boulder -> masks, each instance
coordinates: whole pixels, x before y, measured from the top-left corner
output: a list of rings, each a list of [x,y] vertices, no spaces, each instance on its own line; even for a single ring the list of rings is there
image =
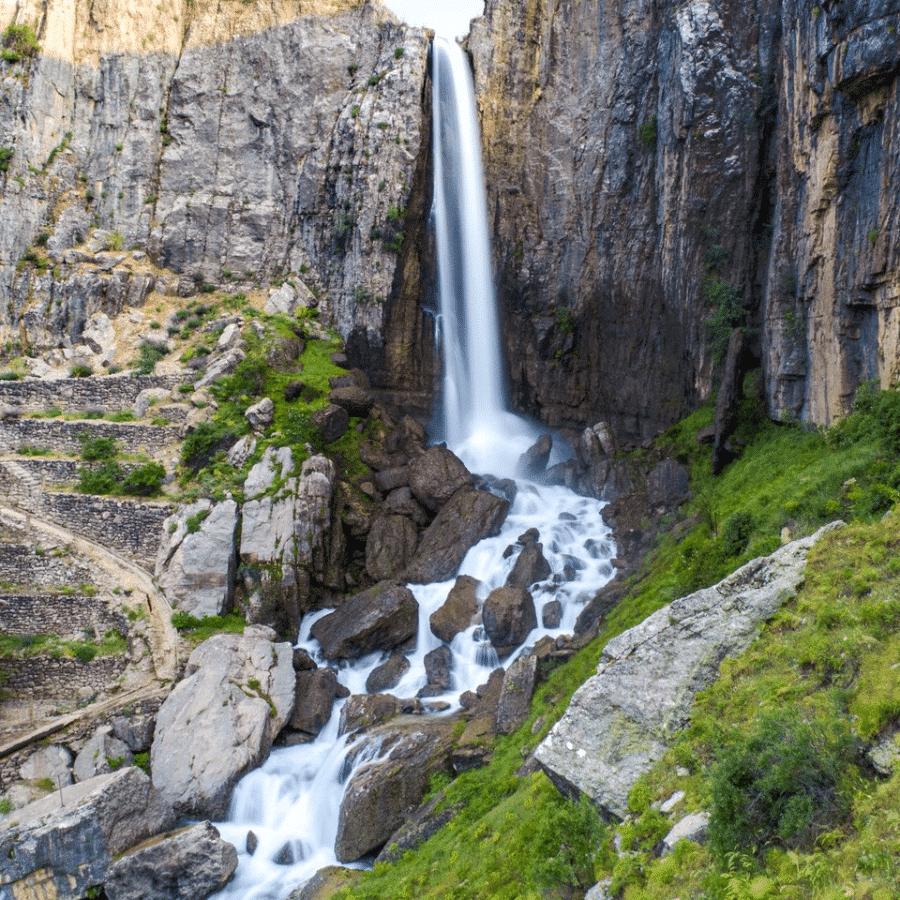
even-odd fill
[[[159,711],[151,755],[154,786],[183,815],[222,818],[226,813],[231,789],[240,777],[265,760],[273,741],[293,711],[295,680],[290,643],[275,643],[273,630],[260,626],[247,626],[243,635],[219,634],[200,644],[190,655],[183,680],[174,687]]]
[[[506,586],[524,588],[548,578],[552,573],[551,567],[542,552],[543,546],[537,540],[539,536],[537,529],[532,528],[519,537],[517,542],[522,548],[506,581]]]
[[[450,690],[452,685],[452,668],[453,658],[450,650],[447,646],[443,645],[425,654],[424,663],[427,681],[427,685],[418,691],[417,696],[422,698],[442,695]]]
[[[375,477],[376,486],[383,493],[388,493],[402,487],[408,486],[409,480],[409,469],[408,465],[402,465],[386,469],[376,472]]]
[[[549,629],[554,629],[560,626],[562,615],[562,606],[560,600],[554,599],[544,604],[542,608],[541,619],[543,627]]]
[[[405,655],[395,652],[383,663],[374,669],[367,678],[365,687],[367,692],[371,694],[381,693],[394,687],[409,669],[411,664]]]
[[[16,811],[14,819],[0,826],[0,859],[0,887],[13,897],[52,897],[56,900],[77,900],[86,896],[90,889],[104,882],[107,871],[116,856],[146,839],[171,827],[175,819],[171,808],[153,787],[147,775],[135,767],[128,767],[64,788],[61,805],[58,792]]]
[[[472,486],[473,476],[458,457],[449,449],[439,446],[435,446],[411,461],[409,467],[409,484],[412,494],[432,513],[437,512],[453,495],[459,488]]]
[[[254,452],[257,444],[257,439],[253,434],[248,434],[237,441],[227,452],[226,457],[228,463],[236,468],[241,468]]]
[[[77,755],[73,767],[73,775],[77,782],[86,781],[99,775],[115,771],[124,765],[129,766],[134,765],[134,758],[127,744],[114,736],[112,727],[108,725],[99,727]]]
[[[527,450],[520,457],[517,466],[517,473],[520,477],[533,480],[545,472],[552,448],[552,439],[550,435],[545,433]]]
[[[406,567],[414,555],[419,537],[418,529],[409,518],[401,515],[384,515],[374,519],[367,538],[365,554],[367,572],[374,580],[383,580],[397,577]]]
[[[399,715],[419,715],[423,713],[423,707],[418,699],[402,699],[390,694],[351,695],[341,710],[339,729],[341,735],[353,732],[367,730],[382,724]]]
[[[408,484],[392,490],[385,499],[382,508],[385,513],[408,516],[418,527],[423,527],[429,523],[430,516],[417,500],[413,496]],[[406,467],[407,479],[408,481],[408,467]]]
[[[114,359],[117,347],[116,334],[115,329],[107,315],[101,311],[93,315],[82,332],[81,339],[100,360],[101,365],[107,365]]]
[[[170,390],[162,388],[145,388],[138,393],[134,403],[133,412],[136,418],[143,418],[153,411],[157,405],[167,402],[171,400],[172,394]]]
[[[378,760],[364,764],[354,773],[348,785],[341,806],[335,850],[338,861],[350,862],[379,851],[410,814],[420,805],[433,775],[441,771],[449,771],[449,756],[452,739],[453,722],[445,718],[426,722],[414,729],[400,729],[380,735],[382,755]]]
[[[443,605],[431,614],[429,621],[433,634],[445,643],[450,643],[457,634],[467,629],[478,611],[478,601],[477,592],[480,582],[471,576],[463,575],[458,576]]]
[[[352,385],[347,387],[337,388],[329,393],[329,402],[345,409],[350,417],[365,418],[369,414],[374,402],[373,396],[369,391],[358,385]]]
[[[125,743],[132,752],[138,752],[148,750],[152,743],[153,734],[155,729],[155,716],[149,715],[135,715],[131,716],[119,716],[113,719],[112,724],[113,735]]]
[[[415,635],[417,630],[418,603],[409,589],[397,582],[382,582],[345,600],[338,609],[315,622],[310,635],[319,642],[326,657],[330,659],[357,659],[371,652],[391,650]]]
[[[714,586],[692,593],[658,610],[641,623],[610,641],[605,647],[596,674],[576,691],[566,712],[534,753],[549,776],[563,789],[583,791],[609,813],[622,818],[626,813],[628,793],[636,782],[663,755],[674,735],[688,724],[693,698],[717,678],[721,660],[741,654],[755,638],[762,622],[775,613],[784,602],[794,596],[804,576],[807,551],[831,525],[811,536],[784,546],[770,556],[751,561]]]
[[[241,340],[242,336],[240,323],[235,321],[227,323],[218,338],[216,345],[216,349],[220,351],[228,350],[236,346]]]
[[[53,744],[36,750],[19,768],[19,775],[23,780],[34,781],[41,779],[49,778],[55,787],[73,784],[72,766],[72,756],[68,749],[60,745]]]
[[[504,586],[491,591],[484,603],[482,611],[484,627],[487,634],[501,658],[507,655],[522,643],[537,625],[537,620],[534,603],[529,592],[525,588]]]
[[[303,734],[310,740],[315,738],[330,718],[338,686],[337,678],[335,672],[327,667],[298,672],[296,678],[294,710],[288,722],[290,728]]]
[[[443,507],[423,535],[413,559],[405,573],[405,580],[416,583],[428,583],[446,580],[454,575],[469,549],[483,538],[497,534],[508,512],[509,502],[492,494],[469,487],[461,487]]]
[[[470,710],[471,717],[455,746],[452,755],[452,764],[455,772],[460,773],[485,765],[490,758],[492,743],[491,739],[496,733],[496,715],[504,679],[504,672],[502,668],[496,668],[491,674],[487,682],[479,686],[475,692],[465,692],[460,698],[465,708]]]
[[[223,840],[215,827],[205,821],[128,852],[110,865],[104,885],[106,896],[111,900],[202,900],[224,887],[236,869],[238,861],[237,851],[233,845]]]
[[[171,605],[197,617],[222,614],[231,610],[236,565],[235,538],[238,521],[238,505],[232,498],[215,504],[207,499],[202,499],[179,509],[163,521],[162,539],[156,562],[155,573],[159,585]]]
[[[246,498],[253,499],[268,491],[277,478],[283,481],[291,476],[294,471],[294,463],[292,451],[289,447],[267,447],[260,461],[251,468],[243,485],[243,491]]]
[[[264,429],[272,423],[274,416],[274,404],[271,398],[265,397],[255,404],[247,408],[244,415],[251,427],[255,430],[259,430]]]
[[[329,444],[339,439],[346,432],[349,425],[349,417],[347,411],[343,408],[334,404],[330,404],[324,408],[313,412],[310,417],[312,424],[318,431],[324,444]]]
[[[709,814],[704,812],[696,812],[683,817],[674,825],[663,839],[663,854],[670,852],[679,840],[690,840],[701,844],[705,839],[709,823]]]
[[[530,705],[536,682],[538,657],[533,654],[518,657],[505,672],[496,714],[496,731],[501,734],[509,734],[516,730],[528,717],[530,710]]]

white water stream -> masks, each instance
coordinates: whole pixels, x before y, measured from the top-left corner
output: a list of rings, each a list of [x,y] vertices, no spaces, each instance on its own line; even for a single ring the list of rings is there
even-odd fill
[[[538,435],[530,424],[507,412],[490,259],[479,134],[467,60],[456,43],[436,38],[433,46],[435,214],[439,262],[440,317],[445,365],[443,430],[448,444],[474,472],[511,478],[520,455]],[[217,897],[224,900],[280,900],[323,866],[336,863],[334,848],[342,797],[353,771],[378,752],[370,747],[347,763],[353,738],[338,736],[339,702],[327,724],[314,743],[274,750],[265,764],[244,778],[234,790],[228,822],[216,823],[223,837],[238,847],[239,867],[234,879]],[[539,621],[544,604],[555,599],[562,604],[562,620],[557,628],[536,627],[506,665],[541,636],[571,634],[582,606],[612,577],[613,544],[600,512],[603,504],[559,488],[518,481],[518,493],[499,536],[481,541],[468,552],[458,572],[480,579],[479,600],[504,583],[517,556],[503,554],[527,529],[536,527],[553,575],[531,588]],[[474,625],[453,640],[452,690],[441,698],[457,708],[459,694],[483,684],[499,662],[481,628]],[[426,684],[423,656],[441,644],[429,628],[429,616],[443,604],[455,579],[439,584],[411,585],[420,609],[417,647],[409,656],[411,667],[390,693],[411,698]],[[365,678],[383,660],[377,653],[338,670],[338,679],[354,693],[365,693]],[[328,611],[305,617],[298,642],[323,664],[327,664],[309,633],[314,620]],[[253,855],[247,852],[247,836],[251,829],[259,841]]]

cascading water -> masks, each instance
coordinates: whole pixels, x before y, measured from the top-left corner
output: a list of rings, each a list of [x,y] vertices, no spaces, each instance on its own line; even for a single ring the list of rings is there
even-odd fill
[[[471,80],[463,53],[455,43],[437,38],[433,46],[435,213],[439,259],[439,283],[445,371],[443,421],[447,443],[476,473],[512,477],[519,456],[537,436],[532,426],[506,410],[488,239],[480,147]],[[339,708],[313,744],[274,750],[265,764],[239,782],[233,795],[229,821],[217,824],[224,838],[238,847],[240,867],[230,885],[217,895],[221,900],[280,900],[324,865],[336,863],[334,848],[342,796],[354,770],[372,758],[378,747],[351,744],[354,738],[338,735]],[[562,616],[556,628],[536,627],[506,665],[542,635],[571,634],[580,608],[612,575],[613,544],[601,515],[602,504],[560,488],[519,481],[516,498],[500,534],[477,544],[465,557],[459,571],[479,579],[478,597],[482,602],[491,590],[504,584],[516,560],[507,550],[526,529],[537,528],[552,575],[530,588],[539,618],[547,601],[559,600]],[[497,656],[475,624],[452,640],[452,690],[438,699],[458,708],[459,693],[484,683],[497,663]],[[420,605],[417,646],[409,655],[410,667],[392,693],[409,698],[427,684],[423,657],[442,643],[430,631],[429,616],[445,602],[452,581],[427,585],[409,585]],[[338,679],[353,693],[365,693],[365,678],[383,660],[375,653],[338,670]],[[297,643],[326,665],[317,643],[309,637],[311,625],[326,611],[305,617]],[[247,850],[250,830],[257,838],[253,854]]]

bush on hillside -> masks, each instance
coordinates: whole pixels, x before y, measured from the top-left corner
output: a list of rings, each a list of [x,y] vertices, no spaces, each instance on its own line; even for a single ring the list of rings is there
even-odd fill
[[[739,738],[722,753],[711,775],[712,808],[709,829],[709,847],[723,865],[731,853],[742,852],[760,856],[771,846],[811,849],[818,835],[843,823],[850,812],[848,777],[857,756],[858,743],[844,722],[805,721],[794,707],[761,716],[752,733]]]
[[[181,459],[184,466],[196,473],[210,464],[215,457],[217,453],[230,447],[239,437],[232,429],[221,423],[208,422],[199,424],[186,438],[182,447]]]

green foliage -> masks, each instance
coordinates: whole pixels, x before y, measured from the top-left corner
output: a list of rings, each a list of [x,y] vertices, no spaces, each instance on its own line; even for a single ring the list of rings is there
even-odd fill
[[[560,334],[567,335],[573,334],[576,329],[576,321],[572,313],[566,306],[561,305],[556,307],[554,314],[557,328]]]
[[[2,42],[3,48],[0,55],[5,62],[18,62],[24,59],[32,59],[40,50],[36,34],[32,28],[26,24],[16,25],[11,23],[3,33]]]
[[[712,802],[709,830],[709,846],[720,862],[725,862],[729,854],[742,851],[759,857],[771,844],[791,848],[811,848],[819,834],[844,824],[850,812],[848,773],[856,759],[857,743],[844,722],[805,721],[793,707],[762,715],[752,733],[737,739],[722,752],[710,778]]]
[[[209,516],[209,510],[203,509],[187,518],[185,524],[186,531],[190,534],[199,532],[202,522]]]
[[[120,232],[114,231],[109,234],[107,242],[109,251],[121,251],[124,247],[124,239]]]
[[[712,309],[711,315],[704,322],[705,336],[715,364],[720,364],[724,359],[732,331],[736,328],[747,324],[748,314],[746,309],[743,305],[740,292],[736,286],[714,274],[708,274],[703,281],[702,292],[704,300]]]
[[[81,378],[93,376],[93,371],[89,366],[81,364],[77,364],[70,369],[70,376],[74,378]]]
[[[20,373],[13,371],[8,371],[0,373],[0,381],[15,381],[20,380],[21,376]]]
[[[140,465],[125,473],[121,486],[121,493],[131,496],[153,497],[160,493],[165,475],[165,468],[159,462],[149,462]]]
[[[14,149],[10,147],[0,146],[0,173],[6,173],[10,168],[14,154]]]
[[[195,473],[210,464],[218,452],[225,450],[235,442],[239,436],[231,427],[219,422],[206,422],[198,425],[186,438],[182,446],[181,459],[183,465]]]
[[[658,121],[655,115],[643,122],[639,128],[639,135],[641,143],[644,147],[650,150],[655,150],[658,138]]]
[[[78,439],[82,446],[81,456],[83,460],[89,462],[106,460],[115,458],[118,451],[115,440],[111,437],[93,436],[87,431],[83,431],[78,435]]]
[[[147,342],[142,342],[139,348],[137,359],[132,364],[135,374],[140,375],[147,375],[152,374],[157,363],[166,356],[165,350]]]
[[[546,812],[537,825],[533,849],[533,863],[535,880],[539,886],[547,890],[564,886],[575,888],[581,895],[595,883],[594,860],[606,828],[596,809],[583,793],[576,802],[563,798],[555,803],[550,803]]]
[[[174,627],[188,639],[194,645],[198,644],[215,634],[222,633],[231,633],[242,634],[246,623],[242,617],[234,613],[223,616],[208,616],[201,618],[195,617],[183,611],[175,611],[172,616],[171,620]]]
[[[752,514],[747,511],[738,511],[728,518],[722,531],[721,539],[723,552],[727,557],[734,557],[743,553],[754,530],[754,523]]]
[[[108,495],[116,492],[122,479],[122,468],[115,460],[107,459],[97,465],[89,467],[79,467],[78,472],[78,481],[75,489],[81,493],[97,495]]]
[[[82,663],[87,663],[91,661],[97,656],[98,650],[97,646],[93,643],[81,642],[76,642],[71,645],[72,654]]]

